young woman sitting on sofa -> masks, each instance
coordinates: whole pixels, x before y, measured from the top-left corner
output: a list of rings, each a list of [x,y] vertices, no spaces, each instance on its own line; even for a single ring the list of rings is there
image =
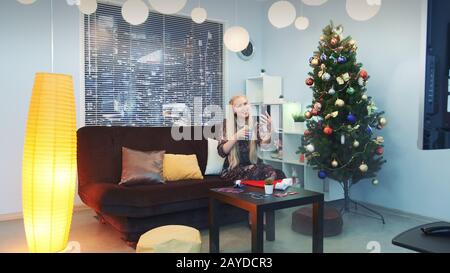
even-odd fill
[[[229,103],[229,107],[226,120],[224,124],[222,138],[218,146],[218,152],[221,157],[226,158],[221,175],[221,178],[228,180],[263,180],[267,178],[280,179],[287,178],[283,172],[261,162],[257,157],[257,147],[260,145],[268,145],[271,141],[271,129],[272,121],[270,116],[267,112],[260,117],[260,124],[254,121],[250,113],[250,106],[246,97],[242,95],[232,97]]]

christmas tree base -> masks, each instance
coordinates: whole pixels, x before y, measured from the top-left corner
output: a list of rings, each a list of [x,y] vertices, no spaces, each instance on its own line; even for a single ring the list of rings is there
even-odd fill
[[[345,214],[350,212],[368,217],[377,219],[381,221],[382,221],[383,225],[385,224],[385,220],[383,215],[380,213],[360,203],[355,201],[350,198],[350,191],[351,185],[350,181],[344,181],[340,183],[343,187],[344,193],[344,206],[341,208],[340,213],[342,217]],[[368,211],[374,215],[372,215],[362,214],[358,212],[358,206],[362,207]],[[353,204],[355,208],[355,212],[350,210],[350,205]],[[375,215],[377,216],[372,216]]]
[[[384,216],[380,213],[362,204],[351,199],[348,199],[348,203],[349,202],[354,205],[354,210],[351,210],[348,205],[349,204],[345,204],[344,207],[341,208],[340,212],[341,216],[342,216],[347,213],[352,213],[368,217],[373,218],[379,220],[383,223],[384,226],[385,222],[386,224]],[[363,208],[373,214],[373,215],[364,214],[359,212],[358,210],[358,206]]]
[[[306,206],[299,209],[292,213],[292,230],[298,233],[309,236],[313,234],[312,228],[313,224],[313,211],[312,206]],[[343,222],[341,214],[336,208],[325,205],[324,208],[324,219],[323,223],[324,233],[324,237],[331,237],[336,236],[342,233],[343,227]]]

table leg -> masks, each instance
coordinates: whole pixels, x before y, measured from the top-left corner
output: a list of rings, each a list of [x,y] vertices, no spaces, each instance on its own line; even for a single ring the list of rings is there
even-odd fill
[[[269,241],[275,241],[275,211],[273,210],[269,210],[265,212],[266,220],[266,240]]]
[[[323,223],[324,211],[324,207],[323,196],[322,199],[318,201],[313,204],[313,245],[312,247],[313,253],[323,253]]]
[[[256,208],[251,211],[250,212],[252,226],[251,224],[252,232],[252,253],[263,253],[263,242],[264,244],[263,235],[264,228],[263,225],[264,225],[263,221],[264,213],[263,213]]]
[[[220,210],[219,205],[220,205],[218,201],[214,198],[210,198],[209,201],[209,243],[210,253],[219,253],[220,251],[219,238],[219,215],[218,215]]]

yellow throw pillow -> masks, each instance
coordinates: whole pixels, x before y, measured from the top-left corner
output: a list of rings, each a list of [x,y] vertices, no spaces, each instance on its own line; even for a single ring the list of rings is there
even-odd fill
[[[165,181],[193,180],[196,179],[204,179],[199,166],[196,155],[185,155],[165,154],[163,164],[163,176]]]

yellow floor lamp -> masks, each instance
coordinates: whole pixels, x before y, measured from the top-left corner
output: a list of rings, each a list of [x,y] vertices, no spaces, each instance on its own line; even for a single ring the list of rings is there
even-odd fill
[[[26,133],[23,156],[22,181],[23,215],[29,252],[56,252],[63,251],[67,245],[72,217],[76,180],[76,123],[75,102],[72,76],[53,73],[53,18],[52,19],[52,73],[36,73],[26,127]],[[52,18],[53,16],[53,3],[51,3],[52,9]]]

